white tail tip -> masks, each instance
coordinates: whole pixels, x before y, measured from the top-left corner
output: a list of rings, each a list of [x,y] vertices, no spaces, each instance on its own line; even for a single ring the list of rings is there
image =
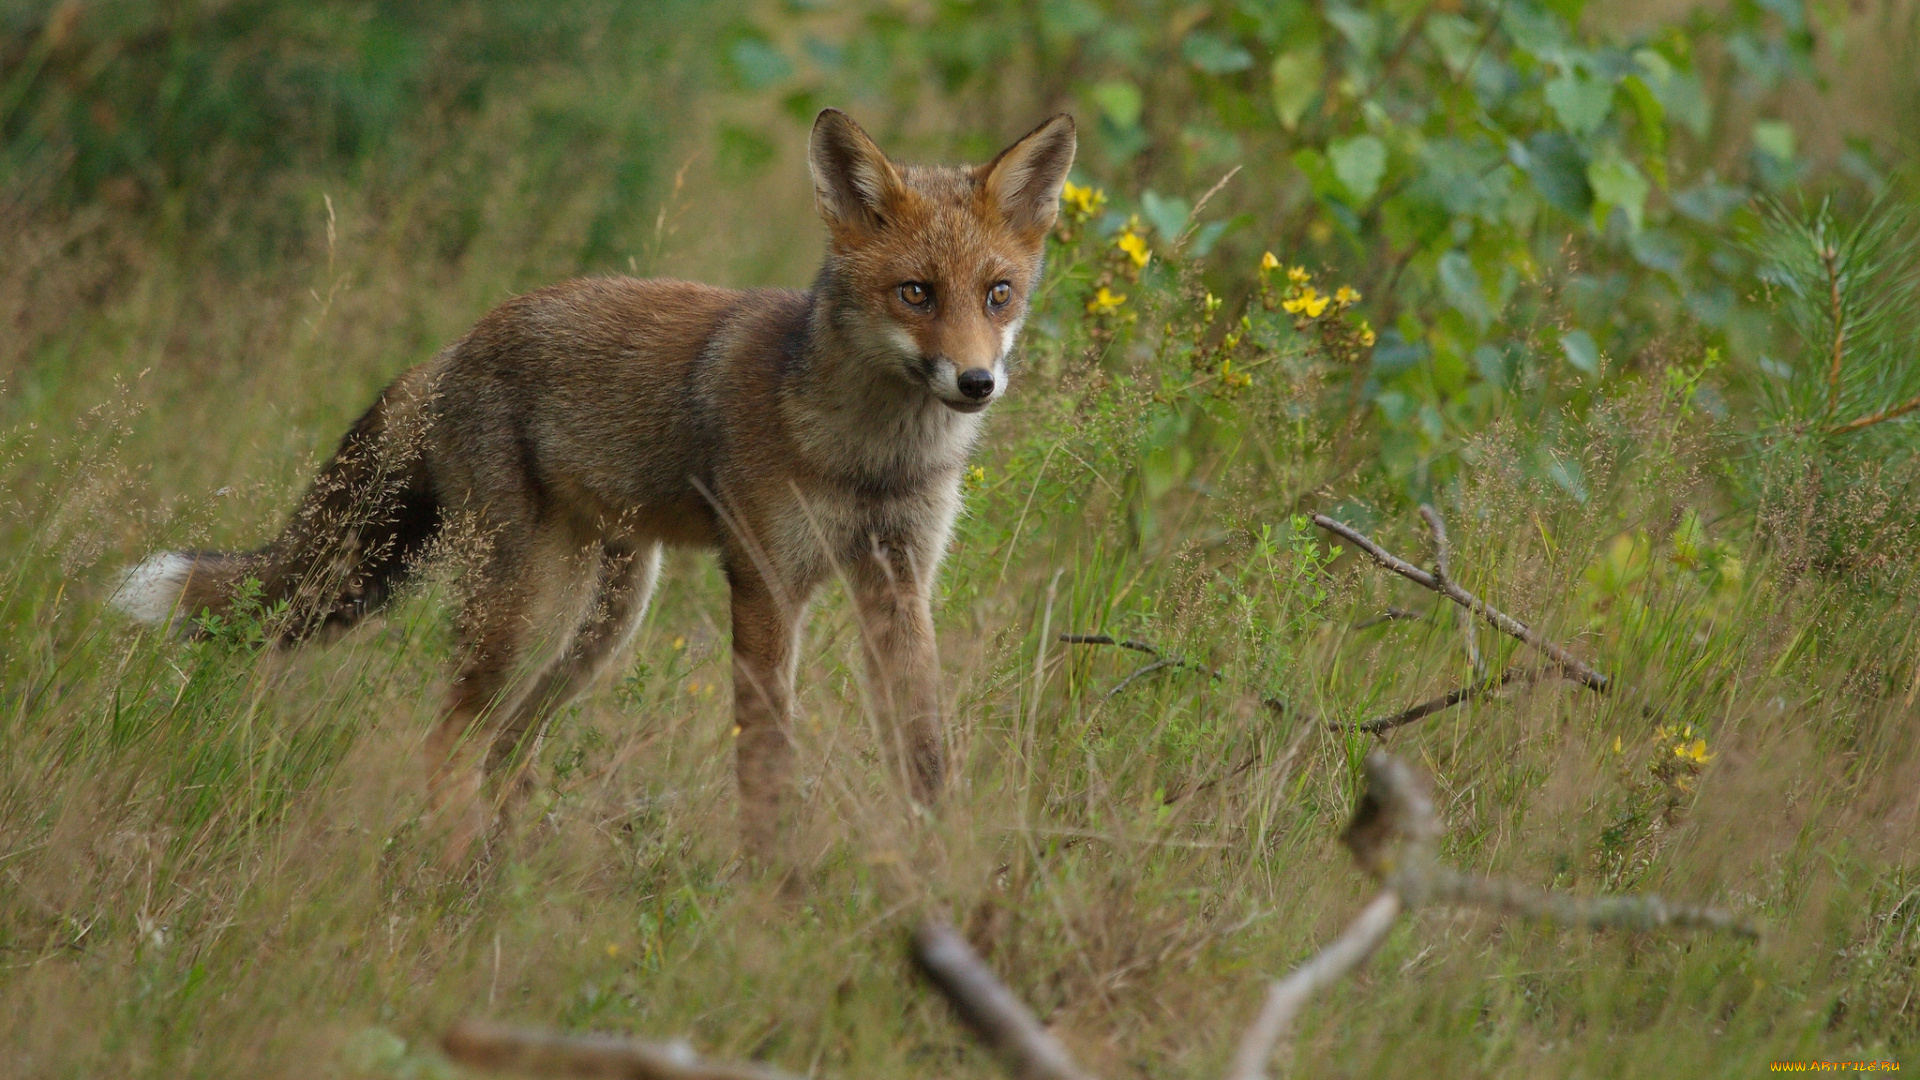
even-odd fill
[[[181,598],[194,566],[194,560],[190,555],[174,552],[163,552],[150,557],[124,572],[110,599],[112,605],[135,620],[152,625],[164,625],[177,616]]]

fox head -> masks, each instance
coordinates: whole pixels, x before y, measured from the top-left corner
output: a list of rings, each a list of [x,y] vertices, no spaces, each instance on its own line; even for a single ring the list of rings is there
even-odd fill
[[[1006,391],[1008,359],[1040,277],[1046,236],[1056,221],[1060,193],[1076,149],[1075,123],[1067,114],[1056,115],[979,167],[898,165],[890,161],[847,114],[828,108],[816,118],[809,145],[809,160],[819,211],[829,230],[828,256],[820,283],[834,327],[864,363],[927,391],[949,408],[966,414],[983,410]]]

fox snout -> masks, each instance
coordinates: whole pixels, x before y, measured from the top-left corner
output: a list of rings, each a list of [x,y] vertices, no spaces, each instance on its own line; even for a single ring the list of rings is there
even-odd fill
[[[1007,381],[1003,356],[998,356],[970,362],[936,355],[927,365],[930,388],[941,403],[957,412],[970,413],[985,409],[1004,393]]]

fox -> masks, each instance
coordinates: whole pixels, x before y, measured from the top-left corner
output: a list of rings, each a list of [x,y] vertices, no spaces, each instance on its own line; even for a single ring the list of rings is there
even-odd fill
[[[424,749],[427,794],[456,859],[497,824],[547,723],[622,655],[646,611],[666,547],[715,550],[730,591],[735,770],[742,844],[751,857],[773,858],[793,796],[792,700],[804,619],[815,593],[832,577],[844,579],[861,628],[871,705],[881,717],[889,763],[915,806],[936,807],[947,779],[932,599],[961,499],[963,478],[989,408],[1003,397],[1077,144],[1073,117],[1058,113],[979,166],[897,164],[844,112],[826,108],[815,117],[806,152],[826,253],[810,289],[731,289],[678,280],[588,276],[508,299],[434,357],[396,377],[346,433],[276,537],[252,552],[167,551],[124,572],[111,601],[132,618],[194,634],[248,601],[274,613],[275,642],[287,646],[351,626],[380,608],[457,533],[470,539],[460,566],[453,673]]]

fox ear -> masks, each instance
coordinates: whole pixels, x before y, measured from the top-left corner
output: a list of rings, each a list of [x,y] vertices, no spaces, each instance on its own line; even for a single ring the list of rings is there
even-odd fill
[[[1075,123],[1070,115],[1064,113],[1054,116],[1002,152],[982,170],[983,186],[988,196],[1010,223],[1020,228],[1044,232],[1052,227],[1057,217],[1059,197],[1077,148]]]
[[[828,107],[818,114],[809,139],[808,156],[819,212],[830,227],[876,230],[884,226],[904,185],[896,170],[865,132],[845,113]]]

